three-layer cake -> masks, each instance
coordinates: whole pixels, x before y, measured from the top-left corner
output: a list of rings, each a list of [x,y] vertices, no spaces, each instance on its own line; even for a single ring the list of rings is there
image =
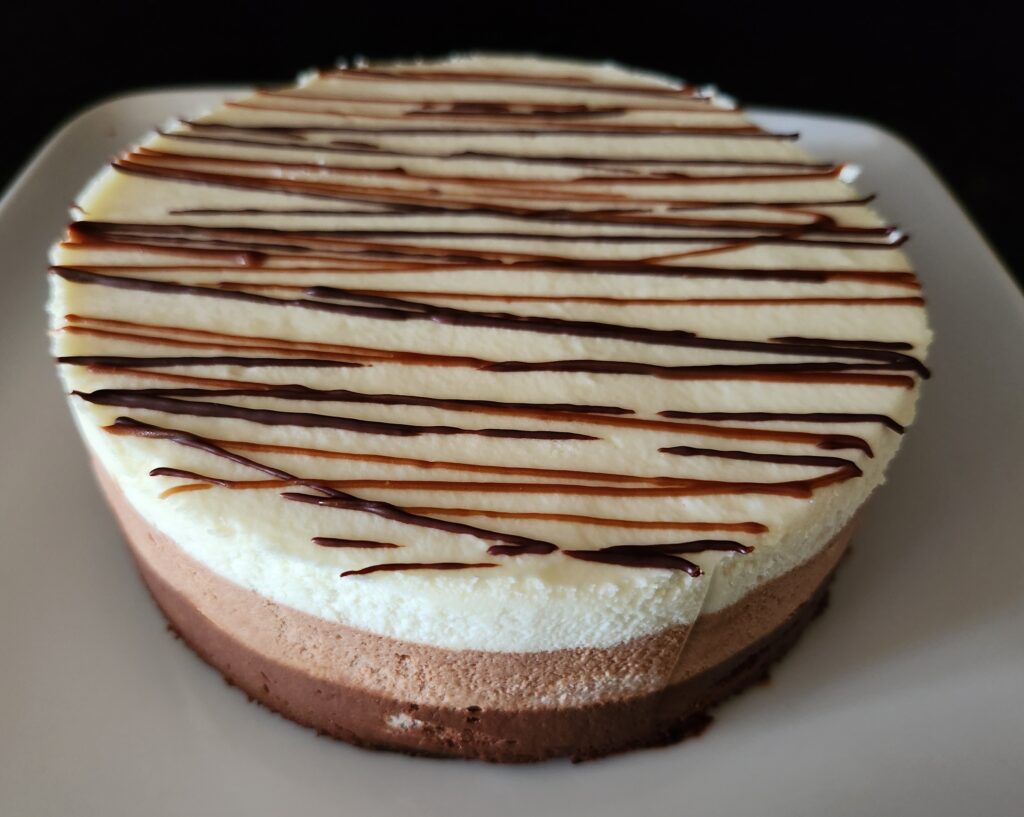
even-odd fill
[[[880,481],[913,415],[929,334],[918,281],[899,247],[903,239],[848,184],[845,166],[810,158],[790,135],[766,132],[713,92],[614,67],[538,59],[474,56],[438,62],[361,66],[317,72],[289,89],[259,91],[198,118],[175,123],[114,161],[82,194],[66,238],[54,249],[50,308],[55,348],[73,412],[147,584],[172,625],[200,655],[253,697],[299,722],[361,745],[501,761],[593,756],[677,738],[700,727],[710,706],[759,678],[819,610],[859,508]]]

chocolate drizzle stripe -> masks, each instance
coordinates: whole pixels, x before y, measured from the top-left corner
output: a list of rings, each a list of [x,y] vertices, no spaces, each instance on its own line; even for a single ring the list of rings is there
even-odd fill
[[[561,262],[548,264],[521,262],[496,267],[488,264],[462,266],[478,273],[500,272],[557,274],[562,273],[691,278],[712,278],[781,281],[815,284],[822,284],[832,281],[853,281],[905,288],[920,289],[913,273],[904,271],[884,272],[865,270],[830,271],[821,269],[708,267],[691,265],[649,265],[622,263],[611,265],[594,262],[575,264]],[[377,267],[367,268],[361,265],[351,267],[255,267],[245,264],[229,269],[206,266],[163,265],[150,267],[124,265],[120,267],[82,265],[68,268],[94,273],[117,275],[129,272],[192,272],[205,273],[242,271],[248,274],[280,274],[317,272],[326,274],[352,272],[372,274],[425,274],[457,271],[460,266],[446,263],[425,265],[413,265],[375,260]],[[112,244],[107,248],[124,249],[123,245]]]
[[[845,469],[855,476],[863,475],[860,469],[854,462],[843,458],[820,456],[773,454],[701,448],[689,446],[674,446],[657,449],[661,452],[681,456],[693,456],[778,464]]]
[[[315,123],[303,123],[285,126],[277,125],[229,125],[224,123],[183,120],[183,124],[196,129],[207,127],[243,132],[295,134],[330,134],[413,137],[457,137],[462,136],[485,137],[534,136],[555,137],[647,138],[724,137],[742,139],[757,139],[791,141],[798,136],[793,133],[769,133],[751,126],[724,127],[678,126],[598,128],[583,128],[580,124],[570,129],[517,128],[399,127],[360,127],[341,125],[332,126]]]
[[[364,364],[354,362],[309,358],[265,358],[219,355],[199,356],[153,357],[96,355],[90,356],[58,356],[57,363],[80,366],[101,367],[109,369],[164,368],[225,365],[253,368],[275,367],[279,366],[320,368],[327,367],[360,367]]]
[[[456,117],[482,115],[518,118],[526,116],[541,116],[557,118],[600,118],[621,115],[632,111],[695,112],[729,113],[735,109],[709,107],[709,98],[697,97],[674,100],[675,104],[666,104],[664,99],[660,105],[632,103],[628,106],[596,103],[564,104],[535,101],[496,102],[485,99],[434,100],[419,98],[404,100],[398,98],[376,99],[350,95],[319,92],[315,89],[296,88],[292,89],[257,89],[253,96],[257,98],[296,100],[311,102],[339,102],[362,108],[377,106],[391,108],[406,108],[399,115],[412,116],[427,114]]]
[[[389,239],[450,239],[582,243],[589,244],[689,244],[712,245],[726,243],[762,244],[775,243],[822,247],[843,247],[874,250],[896,248],[904,242],[905,237],[888,227],[841,227],[821,218],[802,221],[786,221],[658,216],[645,221],[633,221],[632,226],[648,229],[698,229],[702,234],[648,235],[600,233],[575,233],[469,230],[438,230],[382,228],[317,230],[307,228],[290,230],[267,227],[231,227],[191,224],[120,224],[92,221],[77,221],[69,227],[70,236],[83,244],[97,238],[108,241],[153,242],[157,246],[215,246],[255,252],[293,249],[303,251],[331,252],[364,249],[393,252],[430,253],[437,255],[480,252],[475,247],[446,247],[397,243]],[[574,259],[561,256],[546,256],[519,251],[501,250],[494,254],[505,259],[519,258],[535,262],[592,264],[596,259]],[[623,218],[603,213],[601,218],[560,219],[565,223],[627,226]],[[818,235],[849,234],[850,240],[814,237]],[[655,258],[638,262],[647,265],[660,260]],[[504,218],[505,212],[487,213]],[[713,230],[731,230],[737,232],[717,232]],[[864,240],[852,240],[857,236],[864,236]],[[802,215],[791,209],[790,214]]]
[[[880,414],[864,413],[809,412],[802,413],[780,412],[695,412],[667,410],[659,412],[659,416],[681,419],[697,419],[705,421],[771,422],[780,421],[816,423],[878,423],[900,434],[904,433],[905,427],[888,416]]]
[[[597,295],[523,295],[507,293],[489,293],[413,290],[380,290],[360,289],[355,291],[360,294],[393,297],[429,298],[446,301],[453,300],[477,300],[511,302],[590,303],[602,305],[673,306],[687,305],[700,306],[864,306],[886,305],[919,307],[925,305],[922,297],[812,297],[716,298],[638,298]],[[226,281],[217,283],[221,288],[259,291],[263,289],[304,290],[305,286],[282,283],[255,283]],[[873,342],[865,341],[857,345],[868,345]]]
[[[518,204],[499,205],[492,198],[486,206],[481,205],[482,197],[457,199],[448,194],[440,205],[438,199],[415,189],[347,185],[336,183],[212,172],[148,162],[125,157],[112,161],[111,168],[120,173],[226,188],[270,190],[278,194],[361,204],[387,205],[391,207],[414,208],[423,212],[444,211],[448,213],[478,209],[482,214],[503,215],[537,212],[537,208]],[[592,191],[587,197],[587,201],[640,205],[666,205],[673,209],[715,209],[771,207],[788,208],[819,206],[840,206],[859,203],[853,200],[756,200],[738,199],[712,200],[651,199],[639,200],[620,194],[599,195]],[[560,191],[543,197],[534,193],[532,197],[520,190],[517,197],[524,202],[532,198],[542,203],[546,200],[563,201],[568,197]],[[891,247],[897,244],[872,244],[877,247]],[[647,226],[649,220],[640,220],[638,226]],[[586,211],[576,211],[577,217],[582,218]],[[506,197],[512,198],[511,191],[505,190]]]
[[[445,531],[451,533],[469,535],[482,540],[496,542],[487,549],[488,554],[510,556],[527,554],[544,555],[558,550],[557,546],[549,542],[501,532],[492,531],[460,523],[410,513],[403,509],[385,502],[363,500],[333,490],[329,497],[293,492],[287,492],[280,494],[286,499],[335,509],[360,511],[378,515],[397,522]]]
[[[858,476],[861,470],[851,463],[836,471],[811,479],[770,482],[688,479],[676,479],[674,484],[667,487],[651,487],[568,484],[564,483],[462,481],[446,480],[360,479],[330,479],[318,477],[305,477],[286,480],[229,480],[180,469],[164,468],[153,469],[150,475],[188,479],[234,490],[271,490],[306,485],[313,485],[346,491],[366,489],[381,491],[408,491],[452,493],[482,493],[516,495],[604,496],[638,500],[646,498],[751,494],[805,498],[818,488]],[[752,454],[741,459],[755,459]]]
[[[68,314],[65,319],[72,325],[63,327],[61,331],[84,331],[106,332],[112,336],[130,338],[149,343],[215,348],[238,348],[298,354],[314,357],[324,354],[346,356],[379,361],[404,362],[459,366],[478,366],[493,362],[478,358],[436,355],[307,341],[291,341],[274,337],[239,335],[194,329]],[[142,331],[110,332],[110,328]]]
[[[333,353],[304,348],[293,352],[304,357],[317,356],[327,360],[346,360],[357,359],[402,365],[463,366],[498,372],[554,371],[651,376],[671,380],[750,380],[772,382],[831,384],[853,384],[889,387],[914,388],[914,379],[906,376],[864,373],[856,370],[872,368],[868,365],[827,363],[817,364],[760,364],[738,365],[676,366],[597,360],[577,360],[534,362],[511,361],[493,362],[470,358],[446,357],[407,352],[387,353],[381,350],[365,350]],[[156,335],[150,336],[74,326],[60,330],[65,332],[194,348],[241,348],[259,351],[291,352],[290,348],[232,343],[228,341],[192,341]]]
[[[411,353],[395,355],[349,352],[335,353],[304,350],[295,354],[319,355],[326,360],[347,360],[352,357],[402,365],[465,366],[501,372],[552,371],[637,375],[644,375],[673,380],[756,380],[774,382],[833,384],[855,384],[911,388],[915,385],[913,379],[905,376],[865,374],[853,371],[866,367],[849,364],[755,364],[750,365],[673,367],[625,362],[592,360],[531,363],[512,361],[496,363],[468,358],[449,358]],[[71,333],[197,348],[242,348],[256,350],[287,352],[292,350],[269,346],[255,346],[218,342],[189,341],[173,338],[113,332],[85,327],[70,326],[61,330]]]
[[[824,349],[818,344],[748,341],[700,337],[684,330],[661,330],[584,321],[461,310],[419,302],[365,295],[332,287],[311,287],[305,291],[310,298],[284,300],[251,293],[116,276],[108,276],[57,266],[53,272],[69,281],[157,293],[175,293],[244,301],[255,304],[303,308],[365,318],[393,321],[424,320],[457,326],[503,329],[612,339],[643,344],[814,357],[835,357],[878,362],[874,368],[911,371],[927,378],[929,372],[920,361],[906,354],[888,350],[835,347]],[[352,301],[359,305],[340,304],[335,301]]]
[[[572,514],[520,512],[511,512],[486,509],[474,509],[439,507],[409,507],[410,512],[422,513],[445,516],[476,516],[524,520],[538,520],[570,523],[576,525],[592,525],[633,529],[713,531],[730,531],[754,534],[767,532],[767,526],[754,522],[689,522],[653,521],[600,517]]]
[[[425,407],[453,411],[496,413],[538,417],[551,416],[554,420],[580,414],[608,415],[617,416],[634,414],[631,409],[609,406],[556,403],[542,404],[463,399],[430,398],[416,395],[363,393],[345,389],[318,389],[295,384],[283,385],[261,384],[255,387],[203,388],[148,388],[131,390],[132,394],[144,396],[177,397],[262,397],[278,399]]]
[[[722,540],[700,540],[692,542],[646,545],[628,545],[614,546],[598,550],[569,550],[563,551],[567,556],[581,560],[613,565],[642,568],[657,568],[683,571],[694,577],[702,576],[702,570],[698,565],[678,555],[682,553],[690,554],[707,551],[721,551],[745,554],[751,552],[752,548],[734,541]]]
[[[241,420],[266,425],[311,428],[328,428],[351,432],[403,437],[426,435],[465,435],[512,439],[557,441],[562,440],[582,441],[599,439],[592,436],[571,432],[513,429],[467,429],[451,426],[392,423],[302,412],[287,412],[268,409],[253,409],[229,404],[179,399],[116,389],[103,389],[92,392],[75,391],[74,394],[89,403],[126,408],[135,408],[173,414]]]
[[[672,123],[656,124],[635,123],[621,117],[622,111],[607,111],[587,117],[574,117],[527,114],[499,116],[468,112],[454,116],[443,111],[417,110],[398,113],[340,111],[315,106],[277,105],[265,98],[226,102],[226,107],[240,110],[309,115],[344,120],[344,124],[336,126],[317,123],[303,129],[311,132],[334,131],[349,133],[367,132],[385,135],[427,134],[460,135],[526,135],[583,136],[594,134],[605,136],[635,135],[642,136],[653,134],[668,136],[697,133],[719,136],[763,134],[763,130],[746,122],[734,125],[722,124],[717,125]],[[711,109],[679,111],[689,117],[728,116],[734,112]],[[411,127],[405,127],[401,123],[417,123]]]
[[[642,185],[646,186],[700,184],[774,183],[781,181],[808,181],[836,179],[844,169],[841,165],[823,167],[791,166],[784,173],[780,167],[771,168],[775,172],[713,174],[707,172],[694,174],[677,170],[625,175],[620,171],[601,175],[583,175],[570,179],[550,179],[542,176],[513,178],[446,174],[442,175],[415,172],[399,166],[382,167],[252,159],[174,152],[149,148],[139,148],[121,158],[122,162],[195,169],[199,167],[230,168],[264,168],[272,173],[282,169],[358,176],[362,178],[387,178],[462,186],[509,189],[515,191],[566,191],[568,195],[585,193],[588,187],[598,185],[610,191],[616,185]],[[885,235],[888,227],[849,227],[849,232]],[[347,215],[336,210],[328,212],[333,215]],[[818,217],[818,221],[825,223],[828,219]],[[367,212],[352,215],[371,215]],[[278,209],[277,214],[287,213]]]
[[[564,551],[566,556],[580,560],[615,566],[638,568],[656,568],[682,571],[693,577],[698,577],[702,575],[702,569],[693,562],[684,558],[668,554],[639,552],[620,552],[605,550],[570,550]]]
[[[714,166],[799,168],[822,169],[833,167],[835,163],[808,161],[783,161],[768,159],[692,158],[660,159],[628,156],[572,155],[537,155],[465,150],[448,153],[433,153],[408,149],[380,148],[369,142],[344,145],[323,143],[309,144],[301,141],[267,140],[212,135],[208,130],[201,133],[185,131],[160,131],[159,135],[165,139],[310,152],[332,153],[354,157],[405,158],[435,160],[439,162],[464,160],[505,162],[559,166],[632,167],[636,166],[669,167]],[[869,202],[870,196],[833,203],[842,205],[848,203],[863,204]]]
[[[798,431],[784,431],[673,422],[617,415],[610,412],[561,410],[537,411],[531,407],[509,405],[502,409],[502,413],[565,422],[625,427],[673,433],[774,441],[787,443],[812,444],[831,449],[849,448],[863,451],[870,457],[873,452],[863,439],[850,435],[822,434]],[[371,395],[341,390],[326,392],[300,387],[274,387],[269,385],[260,390],[242,389],[195,389],[161,388],[108,390],[128,399],[137,398],[141,405],[148,398],[170,398],[184,396],[223,396],[227,393],[254,396],[282,396],[286,399],[305,399],[319,395],[325,400],[338,399],[343,403],[349,394],[354,402],[377,402],[378,397],[392,398],[391,403],[401,405],[409,398],[403,395]],[[104,395],[102,399],[112,399],[112,395]],[[411,398],[413,405],[418,398]],[[489,408],[485,405],[474,408]]]
[[[472,563],[450,562],[439,562],[431,563],[416,562],[412,563],[388,563],[373,565],[357,570],[350,570],[340,573],[341,577],[358,576],[379,572],[390,571],[439,570],[456,570],[498,567],[497,563]]]
[[[400,547],[398,544],[368,540],[362,540],[343,538],[316,536],[312,538],[312,542],[320,547],[335,548],[374,549],[394,549]]]
[[[911,376],[867,373],[860,370],[893,367],[886,364],[818,363],[682,366],[665,366],[653,364],[612,361],[578,360],[561,361],[532,362],[514,361],[490,364],[484,367],[489,371],[506,372],[554,371],[563,372],[584,372],[598,374],[621,374],[644,375],[673,380],[758,380],[778,382],[880,386],[912,389],[917,384]]]

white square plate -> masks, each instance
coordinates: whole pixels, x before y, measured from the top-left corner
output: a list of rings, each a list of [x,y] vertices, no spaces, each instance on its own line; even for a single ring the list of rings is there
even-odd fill
[[[169,635],[140,582],[91,477],[49,360],[44,312],[47,246],[62,233],[73,196],[107,159],[161,121],[211,106],[231,89],[137,93],[100,104],[71,121],[37,154],[0,205],[0,258],[5,285],[0,310],[0,523],[0,813],[7,817],[55,815],[398,815],[740,815],[1021,815],[1024,794],[1024,298],[941,182],[905,143],[874,126],[853,120],[779,112],[756,114],[770,128],[803,132],[806,146],[823,158],[854,161],[865,170],[859,187],[879,192],[878,208],[912,234],[909,251],[923,279],[937,337],[920,416],[884,488],[871,505],[853,553],[835,587],[831,609],[773,674],[773,681],[725,706],[707,735],[675,746],[574,766],[559,761],[532,767],[502,767],[373,753],[321,738],[251,704]]]

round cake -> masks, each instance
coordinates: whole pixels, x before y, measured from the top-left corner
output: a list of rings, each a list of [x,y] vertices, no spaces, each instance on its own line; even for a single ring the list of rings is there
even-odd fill
[[[356,65],[309,73],[291,88],[256,91],[195,119],[175,121],[111,163],[79,196],[66,238],[52,250],[50,310],[54,351],[78,426],[146,584],[176,633],[232,683],[288,718],[361,746],[508,762],[591,757],[677,739],[704,728],[710,707],[761,678],[821,608],[864,501],[879,484],[913,414],[930,336],[918,281],[900,247],[905,239],[850,186],[853,168],[807,156],[792,133],[768,133],[715,91],[609,65],[476,55],[438,61]]]

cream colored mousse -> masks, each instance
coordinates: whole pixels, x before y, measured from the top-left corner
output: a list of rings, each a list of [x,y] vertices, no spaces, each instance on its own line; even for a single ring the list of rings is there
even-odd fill
[[[847,183],[851,171],[819,165],[790,138],[766,135],[715,93],[614,66],[525,58],[470,56],[310,73],[293,88],[251,94],[188,122],[173,122],[95,177],[76,202],[78,224],[51,254],[55,267],[85,273],[50,276],[53,347],[76,421],[93,456],[135,514],[214,577],[320,622],[431,648],[511,653],[614,647],[718,614],[819,555],[881,482],[915,409],[920,377],[915,372],[828,350],[890,348],[922,360],[931,337],[917,285],[898,238]],[[355,310],[341,313],[282,302],[353,303],[313,286],[458,310],[693,333],[696,337],[771,343],[780,338],[828,339],[824,354],[652,342],[579,331],[537,331],[440,319],[388,319]],[[427,517],[552,543],[554,552],[494,555],[480,535],[404,522],[376,512],[284,499],[285,491],[319,495],[310,482]],[[313,389],[471,401],[613,407],[631,413],[529,412],[509,409],[259,396],[254,389],[293,384]],[[697,541],[729,541],[746,547],[683,554],[699,571],[588,561],[567,552]],[[303,481],[289,481],[174,439],[115,432],[117,417],[189,434]],[[721,376],[668,368],[813,364],[845,364],[833,373]],[[462,431],[397,434],[287,422],[299,414]],[[277,412],[272,423],[179,409],[181,401]],[[635,372],[505,367],[555,361],[637,363]],[[391,563],[492,566],[340,574]],[[189,389],[156,406],[124,397],[144,390]],[[586,436],[549,439],[478,434],[483,428]],[[827,458],[848,460],[861,474],[814,484],[838,469]],[[762,486],[812,485],[799,495]],[[836,447],[832,438],[862,440],[862,447]],[[123,278],[172,286],[121,285]]]

